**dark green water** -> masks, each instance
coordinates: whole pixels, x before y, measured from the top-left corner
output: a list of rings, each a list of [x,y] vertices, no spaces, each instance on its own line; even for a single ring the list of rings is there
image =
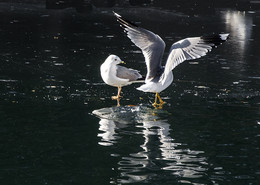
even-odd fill
[[[167,103],[162,110],[154,110],[151,105],[155,95],[134,90],[139,84],[123,87],[123,97],[120,108],[110,97],[116,94],[117,89],[103,84],[98,68],[109,54],[116,54],[127,63],[128,67],[139,69],[144,75],[146,70],[142,55],[123,33],[110,9],[98,9],[88,14],[79,14],[74,9],[56,10],[46,10],[43,5],[32,5],[0,3],[0,96],[0,150],[0,184],[17,184],[21,185],[38,184],[122,184],[127,183],[150,184],[258,184],[260,180],[260,62],[259,54],[260,22],[260,12],[256,11],[216,10],[215,14],[190,16],[169,11],[149,8],[117,8],[117,12],[160,35],[165,41],[168,49],[173,42],[183,38],[215,32],[227,32],[231,35],[228,41],[201,59],[185,62],[174,70],[175,82],[160,95]]]

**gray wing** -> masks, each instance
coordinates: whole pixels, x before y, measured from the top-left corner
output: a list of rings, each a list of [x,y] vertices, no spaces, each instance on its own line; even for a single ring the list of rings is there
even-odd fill
[[[145,29],[139,27],[128,21],[124,19],[118,14],[114,12],[115,16],[116,16],[118,21],[121,25],[127,34],[127,35],[134,44],[141,49],[143,54],[145,58],[147,69],[146,81],[150,81],[154,79],[162,69],[161,64],[161,62],[165,47],[165,44],[163,40],[157,35]]]
[[[127,79],[129,79],[129,81],[135,81],[140,78],[142,78],[142,77],[137,70],[132,69],[117,65],[116,68],[116,76],[120,78]]]
[[[164,75],[162,75],[166,77],[171,70],[172,70],[178,65],[184,61],[186,60],[190,60],[199,58],[202,56],[206,55],[207,52],[211,51],[212,48],[223,43],[223,42],[227,40],[229,34],[216,34],[218,35],[214,35],[198,37],[187,38],[179,41],[173,44],[170,49],[170,53],[167,60],[165,68]],[[162,79],[164,84],[166,78]]]

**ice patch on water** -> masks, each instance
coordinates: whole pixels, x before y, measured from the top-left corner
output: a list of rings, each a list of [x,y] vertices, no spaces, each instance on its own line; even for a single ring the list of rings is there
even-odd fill
[[[134,105],[125,105],[127,106],[114,107],[110,107],[98,109],[93,111],[92,114],[93,114],[98,117],[104,119],[108,119],[124,121],[126,122],[133,121],[149,120],[160,119],[164,117],[169,115],[169,113],[167,111],[163,110],[154,109],[144,105],[132,106]]]

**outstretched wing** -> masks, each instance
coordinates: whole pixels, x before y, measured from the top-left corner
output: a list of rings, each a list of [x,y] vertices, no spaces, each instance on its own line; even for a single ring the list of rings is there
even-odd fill
[[[171,72],[175,67],[181,63],[186,60],[190,60],[199,58],[203,56],[208,52],[214,47],[221,44],[227,40],[229,34],[213,34],[215,35],[197,37],[187,38],[179,41],[175,43],[171,46],[169,55],[165,66],[165,70],[161,80],[163,84],[164,83],[169,72]]]
[[[145,58],[145,62],[147,67],[147,72],[145,81],[147,82],[152,80],[162,71],[161,62],[165,47],[165,43],[164,42],[159,36],[148,30],[139,27],[129,21],[128,21],[124,19],[118,14],[114,12],[114,14],[117,18],[118,21],[121,25],[127,34],[127,35],[134,44],[141,49],[143,54]]]

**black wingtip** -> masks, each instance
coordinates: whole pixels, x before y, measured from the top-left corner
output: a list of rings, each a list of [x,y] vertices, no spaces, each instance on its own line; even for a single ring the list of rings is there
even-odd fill
[[[201,40],[202,39],[204,43],[211,44],[215,44],[213,45],[217,46],[221,44],[226,41],[229,37],[229,34],[210,34],[212,35],[207,35],[201,36]]]

